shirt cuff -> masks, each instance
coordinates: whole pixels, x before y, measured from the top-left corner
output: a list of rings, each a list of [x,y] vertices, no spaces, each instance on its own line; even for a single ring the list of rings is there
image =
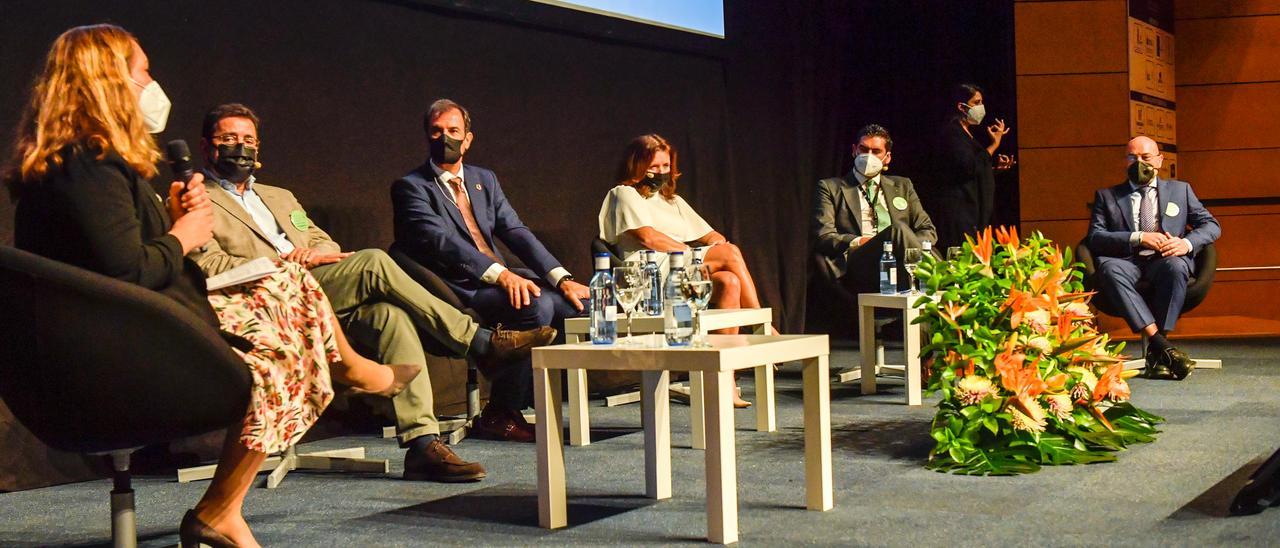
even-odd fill
[[[557,285],[560,280],[564,277],[570,275],[570,272],[566,269],[562,267],[556,267],[547,274],[545,278],[553,287]]]
[[[1141,232],[1132,232],[1129,239],[1129,243],[1133,246],[1138,246],[1141,242]]]
[[[497,281],[500,275],[508,269],[499,263],[494,262],[482,275],[480,279],[484,282],[492,285],[497,283]]]
[[[1188,250],[1187,254],[1190,254],[1194,252],[1194,247],[1190,240],[1186,238],[1181,238],[1182,241],[1186,243]]]

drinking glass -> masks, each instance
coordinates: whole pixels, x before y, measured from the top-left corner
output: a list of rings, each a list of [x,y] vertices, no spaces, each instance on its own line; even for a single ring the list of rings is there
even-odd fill
[[[648,293],[649,283],[648,277],[644,275],[643,268],[635,266],[613,268],[613,281],[616,300],[626,315],[627,321],[626,338],[618,343],[622,345],[634,345],[639,343],[631,339],[631,328],[633,313],[642,299]]]
[[[946,260],[949,262],[953,262],[959,260],[963,252],[963,248],[959,246],[953,246],[947,248],[946,253]]]
[[[922,258],[922,250],[919,248],[908,247],[904,251],[903,261],[905,270],[907,271],[909,279],[909,284],[908,293],[912,295],[920,294],[916,287],[915,272]]]
[[[680,288],[693,313],[692,319],[693,323],[693,339],[690,346],[697,347],[705,347],[709,346],[702,333],[700,320],[702,311],[706,309],[710,301],[712,290],[711,271],[704,265],[691,265],[685,269],[685,274]]]

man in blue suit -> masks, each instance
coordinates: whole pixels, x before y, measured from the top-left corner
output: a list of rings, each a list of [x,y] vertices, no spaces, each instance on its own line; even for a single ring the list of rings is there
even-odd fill
[[[1164,159],[1156,142],[1147,137],[1136,137],[1127,146],[1128,181],[1096,192],[1086,245],[1096,257],[1099,291],[1124,309],[1125,320],[1133,331],[1147,335],[1150,346],[1145,357],[1148,377],[1183,379],[1192,371],[1195,362],[1185,353],[1172,346],[1165,335],[1173,330],[1184,302],[1188,280],[1193,274],[1195,253],[1218,238],[1222,232],[1219,223],[1198,199],[1188,183],[1156,177]],[[1147,295],[1140,295],[1135,286],[1140,280],[1146,280],[1151,287]]]
[[[477,311],[486,321],[504,324],[509,328],[524,329],[551,326],[562,331],[564,318],[579,314],[589,293],[585,286],[576,282],[518,217],[492,171],[461,162],[473,141],[470,115],[464,107],[446,98],[432,103],[423,119],[430,150],[430,160],[392,184],[396,244],[417,261],[441,276],[465,305]],[[513,441],[533,442],[533,430],[519,412],[531,402],[531,361],[527,361],[502,378],[493,380],[489,402],[473,428],[480,436]],[[509,269],[493,242],[500,240],[530,269]]]

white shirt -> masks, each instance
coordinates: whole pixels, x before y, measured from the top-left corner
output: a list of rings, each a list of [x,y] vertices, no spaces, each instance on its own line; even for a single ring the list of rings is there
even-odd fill
[[[436,182],[442,192],[455,207],[459,207],[454,198],[453,188],[454,180],[465,190],[464,170],[460,161],[458,165],[458,171],[456,175],[437,166],[433,161],[428,161],[437,178]],[[508,268],[497,262],[493,262],[480,277],[482,281],[495,286],[499,277]],[[554,287],[564,276],[570,275],[568,270],[557,266],[543,277]],[[469,198],[467,206],[471,207],[471,202]],[[474,208],[472,214],[474,218]]]
[[[207,169],[203,171],[207,180],[211,179],[217,182],[220,188],[246,211],[280,255],[286,255],[295,249],[294,245],[288,238],[268,207],[258,194],[253,190],[253,184],[256,179],[252,174],[246,182],[243,194],[239,193],[235,184],[225,179],[218,177],[216,173]]]
[[[857,193],[859,204],[862,236],[875,236],[878,232],[876,222],[874,215],[874,209],[868,206],[868,201],[863,193],[860,189]],[[871,179],[874,188],[871,192],[880,206],[888,213],[888,209],[885,199],[883,189],[880,185],[881,181],[881,174],[878,174]],[[865,189],[868,178],[861,174],[854,171],[855,178],[861,186]]]
[[[639,252],[647,249],[633,236],[626,232],[643,227],[649,227],[679,242],[694,241],[712,232],[713,228],[678,194],[670,201],[655,192],[646,199],[633,186],[619,185],[609,191],[602,204],[599,214],[599,238],[617,247],[626,260],[637,260]]]
[[[1140,227],[1140,210],[1143,194],[1139,186],[1130,181],[1130,184],[1133,191],[1128,197],[1131,203],[1131,220],[1135,228]],[[1131,233],[1130,244],[1135,247],[1140,246],[1142,232],[1136,231]],[[1190,241],[1185,238],[1180,238],[1186,245],[1189,254],[1193,251],[1193,246]],[[1147,185],[1153,188],[1157,188],[1157,179],[1153,178]],[[1158,211],[1155,212],[1157,223],[1159,226],[1162,212]],[[1157,194],[1156,202],[1158,207],[1159,199]]]

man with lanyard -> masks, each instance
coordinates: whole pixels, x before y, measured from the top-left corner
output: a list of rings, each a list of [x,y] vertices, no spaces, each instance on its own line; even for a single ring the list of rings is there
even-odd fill
[[[923,208],[909,178],[883,174],[891,161],[892,137],[883,126],[872,124],[860,129],[853,147],[854,168],[844,177],[822,179],[817,186],[811,225],[811,242],[820,276],[852,303],[854,294],[879,291],[879,262],[885,242],[891,242],[899,266],[898,289],[906,289],[908,284],[902,258],[905,248],[921,248],[921,241],[936,242],[936,230]]]

